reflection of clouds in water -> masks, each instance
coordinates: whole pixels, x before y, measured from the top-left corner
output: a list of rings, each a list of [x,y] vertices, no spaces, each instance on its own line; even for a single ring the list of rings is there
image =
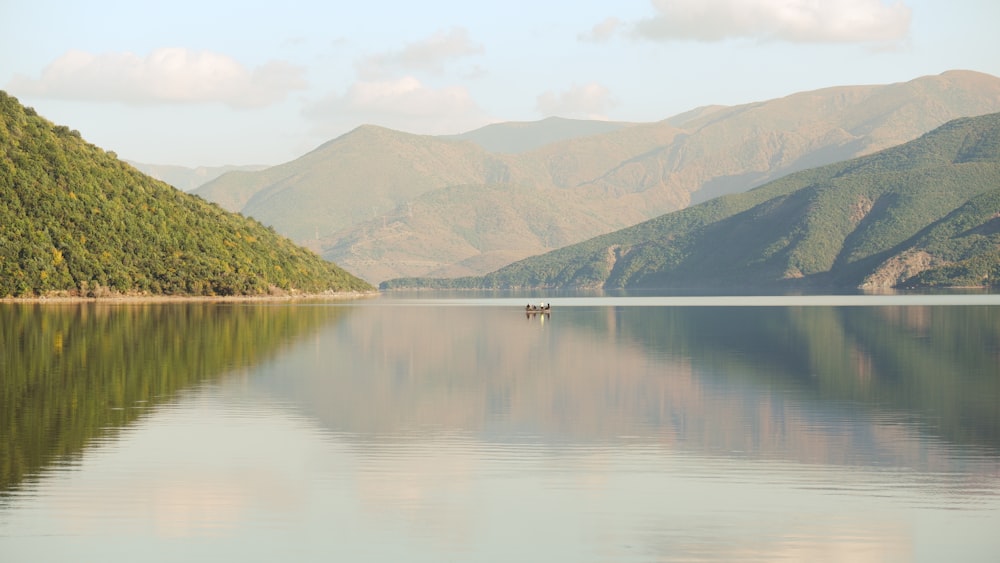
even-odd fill
[[[522,556],[525,544],[492,546],[499,536],[509,542],[514,529],[540,553],[559,548],[569,535],[588,561],[601,552],[610,560],[626,559],[637,554],[654,554],[663,560],[816,561],[864,561],[909,560],[915,532],[896,504],[920,501],[919,491],[909,489],[886,495],[904,474],[883,474],[818,466],[807,472],[795,463],[705,458],[661,451],[640,443],[633,447],[486,443],[455,436],[435,438],[400,438],[372,445],[357,454],[356,488],[371,525],[431,544],[442,553],[500,552]]]
[[[168,469],[161,474],[151,473],[142,478],[110,479],[97,477],[91,473],[81,478],[71,478],[64,483],[70,489],[62,493],[48,492],[56,497],[52,507],[55,517],[63,522],[68,532],[75,534],[89,534],[105,530],[110,520],[119,532],[148,533],[156,537],[171,538],[213,536],[223,534],[252,518],[252,513],[259,511],[288,512],[303,493],[292,491],[280,485],[283,480],[279,474],[264,470],[245,473],[236,470],[226,473],[177,476],[178,468],[165,461]]]
[[[213,536],[223,535],[264,513],[279,517],[302,509],[307,494],[300,473],[307,443],[302,442],[303,431],[295,427],[297,421],[267,415],[263,412],[219,415],[225,407],[203,397],[193,402],[160,411],[122,435],[118,441],[109,441],[88,452],[78,471],[64,474],[49,486],[68,489],[63,493],[52,493],[54,514],[71,533],[91,533],[105,529],[111,520],[121,529],[166,538]]]
[[[421,441],[371,444],[356,453],[358,461],[354,477],[361,508],[378,521],[402,522],[405,528],[417,537],[428,539],[442,547],[462,546],[473,542],[476,529],[481,523],[477,517],[474,478],[482,470],[478,455],[470,442]]]
[[[806,518],[800,513],[789,515],[777,515],[766,521],[756,518],[743,522],[721,522],[716,519],[688,519],[682,524],[661,523],[661,530],[651,529],[640,535],[647,551],[660,554],[660,561],[710,561],[772,562],[776,561],[805,562],[871,563],[890,561],[913,561],[913,530],[902,521],[887,522],[861,517],[846,522],[842,515],[811,514]],[[683,533],[676,534],[671,531],[683,529]]]
[[[566,509],[585,515],[582,524],[589,542],[606,551],[606,560],[626,560],[641,554],[647,560],[678,561],[907,561],[920,528],[913,527],[910,515],[899,511],[897,503],[914,491],[885,494],[895,486],[894,476],[832,467],[818,467],[806,472],[794,463],[753,462],[658,453],[640,445],[633,449],[616,448],[603,452],[592,449],[567,451],[559,458],[564,468],[591,468],[600,479],[579,480]],[[843,490],[830,490],[827,485],[840,482]],[[909,500],[921,498],[915,493]]]

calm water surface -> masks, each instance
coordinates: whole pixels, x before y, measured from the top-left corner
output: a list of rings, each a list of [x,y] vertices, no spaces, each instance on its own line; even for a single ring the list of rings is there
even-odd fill
[[[1000,300],[996,296],[717,298],[554,298],[551,316],[525,315],[525,300],[524,299],[382,298],[349,303],[58,305],[0,304],[0,562],[72,561],[703,561],[998,561],[1000,541]]]

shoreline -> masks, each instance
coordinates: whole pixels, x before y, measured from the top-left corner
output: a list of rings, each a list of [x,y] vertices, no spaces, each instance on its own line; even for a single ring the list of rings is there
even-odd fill
[[[182,295],[113,295],[96,297],[65,295],[37,296],[33,297],[0,297],[0,303],[24,304],[73,304],[82,303],[115,304],[176,303],[247,302],[336,301],[346,301],[380,296],[379,290],[370,292],[333,292],[300,294],[266,295],[204,296]]]

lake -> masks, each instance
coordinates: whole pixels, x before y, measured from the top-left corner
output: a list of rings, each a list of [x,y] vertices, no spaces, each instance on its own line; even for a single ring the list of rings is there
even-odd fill
[[[525,561],[622,562],[677,561],[995,561],[1000,550],[1000,295],[765,297],[553,297],[550,315],[525,314],[524,305],[541,299],[437,296],[426,294],[344,302],[0,304],[0,559],[6,563],[48,561]]]

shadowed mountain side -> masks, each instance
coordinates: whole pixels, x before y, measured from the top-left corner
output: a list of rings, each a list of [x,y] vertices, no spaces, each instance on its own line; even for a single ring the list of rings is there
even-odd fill
[[[429,271],[439,276],[448,277],[471,275],[484,269],[493,270],[532,254],[537,254],[568,245],[588,232],[610,232],[643,220],[642,199],[634,194],[609,200],[601,215],[591,210],[593,190],[541,190],[510,185],[477,185],[473,186],[455,186],[427,193],[401,208],[376,220],[367,222],[322,241],[324,257],[354,271],[364,271],[374,279],[384,279],[401,272],[414,275]],[[450,221],[441,221],[442,209],[447,210]]]
[[[996,397],[998,381],[986,373],[996,352],[1000,318],[995,310],[974,312],[932,308],[895,309],[795,308],[561,308],[545,321],[503,308],[431,307],[374,307],[356,311],[350,322],[317,337],[325,345],[303,347],[300,378],[277,376],[252,382],[298,406],[336,435],[362,435],[365,442],[398,440],[408,428],[433,429],[443,435],[475,434],[492,441],[538,441],[544,444],[597,443],[627,436],[636,443],[702,454],[744,452],[750,457],[827,464],[892,464],[941,470],[951,463],[947,445],[920,446],[919,434],[928,432],[954,444],[1000,448],[1000,421],[988,397]],[[967,385],[982,392],[983,401],[962,399],[977,395],[953,391]],[[481,365],[492,365],[489,378],[480,375]],[[876,455],[878,459],[859,460],[858,455]]]
[[[429,192],[454,186],[506,184],[541,190],[583,190],[588,195],[580,208],[567,208],[565,220],[593,226],[590,232],[579,229],[577,242],[609,231],[633,217],[652,218],[720,195],[742,192],[789,173],[866,154],[915,138],[953,118],[1000,111],[1000,78],[968,71],[954,71],[899,84],[829,88],[741,106],[700,108],[657,123],[634,124],[604,133],[568,138],[517,154],[489,153],[474,143],[417,136],[366,126],[333,141],[296,161],[250,175],[230,173],[196,191],[202,196],[256,218],[317,251],[355,265],[358,275],[373,281],[401,275],[416,275],[489,266],[496,261],[455,254],[462,265],[442,268],[437,261],[415,257],[395,263],[414,265],[398,271],[383,265],[367,269],[391,249],[377,244],[351,246],[358,256],[347,257],[337,241],[351,239],[390,240],[386,237],[351,233],[354,228],[368,233],[399,214],[399,209]],[[496,255],[527,257],[540,245],[522,246],[521,224],[513,222],[505,237],[511,242]],[[430,232],[444,232],[468,204],[461,200],[453,208],[441,204],[427,220],[441,223]],[[540,135],[564,122],[547,120],[530,125]],[[517,202],[505,213],[518,214]],[[424,262],[424,273],[413,267]],[[626,197],[628,205],[614,201]],[[628,217],[615,214],[626,209]],[[489,203],[504,206],[503,200]]]
[[[962,285],[995,284],[1000,277],[997,217],[1000,194],[1000,113],[952,121],[915,141],[872,155],[791,175],[746,193],[726,196],[604,236],[516,263],[483,277],[446,280],[392,280],[383,287],[548,287],[661,288],[782,286],[786,287],[865,287],[875,289],[931,282],[913,276],[942,267],[968,266]],[[937,285],[956,283],[954,278],[937,280]]]
[[[52,465],[67,465],[78,461],[86,448],[101,441],[114,439],[123,429],[175,399],[184,390],[229,374],[239,374],[285,349],[296,340],[339,321],[352,310],[344,307],[279,307],[244,304],[235,306],[201,303],[115,305],[87,304],[62,305],[8,304],[0,308],[0,428],[0,497]]]
[[[530,152],[517,155],[517,171],[521,174],[513,179],[525,183],[532,183],[560,189],[573,189],[585,187],[597,187],[592,196],[602,202],[624,194],[647,191],[648,187],[638,179],[624,179],[617,183],[605,182],[606,177],[637,159],[656,153],[666,146],[672,146],[688,136],[688,131],[674,127],[665,122],[636,124],[627,128],[598,135],[566,140],[550,144]]]

